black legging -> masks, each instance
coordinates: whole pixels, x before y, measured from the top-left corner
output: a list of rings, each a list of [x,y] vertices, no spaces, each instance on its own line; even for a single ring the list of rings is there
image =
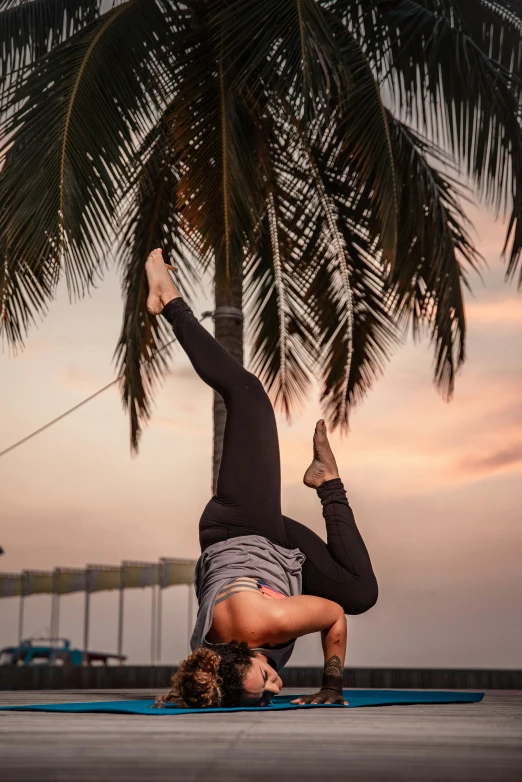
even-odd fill
[[[303,566],[303,593],[326,598],[339,603],[347,614],[360,614],[372,607],[377,600],[378,587],[367,550],[357,527],[341,479],[334,479],[323,483],[317,490],[321,502],[327,530],[327,544],[307,527],[281,513],[281,479],[278,435],[273,407],[259,379],[239,364],[198,321],[184,298],[176,298],[166,305],[162,313],[170,323],[179,342],[187,354],[197,374],[223,397],[227,411],[223,448],[216,493],[207,504],[201,517],[199,530],[201,549],[232,537],[247,535],[261,535],[284,548],[299,548],[307,556]]]

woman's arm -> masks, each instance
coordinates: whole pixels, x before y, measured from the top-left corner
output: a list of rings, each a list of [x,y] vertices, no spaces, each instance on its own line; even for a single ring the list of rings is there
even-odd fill
[[[346,617],[340,605],[335,602],[311,596],[296,596],[279,602],[272,607],[277,610],[274,617],[274,638],[271,642],[281,643],[312,632],[320,631],[324,656],[323,680],[321,690],[315,694],[294,700],[293,703],[334,703],[348,705],[342,695],[342,677],[346,651],[347,631]]]
[[[342,689],[343,667],[345,658],[347,629],[346,624],[346,618],[343,612],[342,617],[331,627],[321,632],[322,643],[324,656],[324,666],[322,684],[320,691],[311,695],[295,699],[292,703],[306,704],[313,703],[341,704],[348,705],[348,701],[344,700]]]

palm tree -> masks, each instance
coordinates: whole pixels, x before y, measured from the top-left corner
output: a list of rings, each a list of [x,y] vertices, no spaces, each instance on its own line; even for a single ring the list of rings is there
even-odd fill
[[[450,397],[466,352],[463,288],[481,258],[470,237],[455,173],[497,214],[510,210],[505,248],[508,278],[516,274],[522,246],[521,0],[114,0],[0,0],[1,77],[0,272],[0,330],[10,346],[21,346],[30,323],[45,312],[63,276],[72,297],[84,296],[114,256],[121,269],[125,302],[122,331],[115,353],[131,425],[131,446],[136,451],[141,429],[149,416],[154,389],[168,365],[168,351],[154,352],[168,338],[163,323],[147,314],[144,260],[151,249],[160,245],[180,268],[178,286],[189,302],[203,271],[213,267],[215,284],[215,336],[239,361],[243,363],[243,312],[252,348],[251,368],[264,383],[276,407],[288,415],[305,401],[313,375],[319,376],[324,414],[331,426],[347,431],[350,409],[367,393],[406,330],[429,333],[435,349],[434,379],[443,396]],[[220,458],[225,409],[217,394],[214,407],[214,485]]]

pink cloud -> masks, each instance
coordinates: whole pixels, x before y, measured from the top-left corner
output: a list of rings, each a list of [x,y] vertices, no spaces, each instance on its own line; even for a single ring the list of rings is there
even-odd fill
[[[502,472],[508,472],[517,471],[522,468],[522,441],[512,443],[502,448],[492,450],[480,456],[468,457],[461,460],[459,467],[459,471],[462,476],[466,476],[478,478]]]
[[[487,380],[479,374],[471,386],[467,383],[459,397],[446,406],[432,393],[406,394],[402,400],[398,400],[391,418],[381,406],[373,408],[370,418],[360,421],[354,420],[351,436],[342,439],[335,433],[331,440],[340,467],[346,475],[357,471],[359,480],[365,480],[365,476],[377,472],[380,480],[390,486],[390,491],[409,494],[434,488],[468,483],[497,474],[522,470],[522,414],[520,410],[520,385],[511,377],[501,377]],[[285,456],[297,462],[300,453],[300,467],[305,466],[303,449],[306,438],[294,438],[293,442],[284,442]]]
[[[196,435],[210,438],[211,434],[211,427],[208,425],[199,425],[195,422],[193,417],[187,417],[187,418],[172,416],[155,416],[152,420],[150,425],[156,427],[188,432],[192,436]]]
[[[504,326],[509,325],[518,326],[522,326],[522,299],[516,298],[506,298],[494,301],[474,302],[468,303],[466,310],[469,321],[471,325],[475,324]]]
[[[93,394],[100,386],[105,385],[111,381],[111,377],[109,376],[103,379],[99,372],[93,372],[86,369],[75,366],[70,366],[63,369],[61,373],[62,385],[71,389],[81,389],[85,391],[90,390]]]
[[[24,349],[24,352],[28,354],[36,353],[40,353],[48,350],[52,350],[63,346],[61,344],[53,340],[38,339],[33,338],[28,343]]]

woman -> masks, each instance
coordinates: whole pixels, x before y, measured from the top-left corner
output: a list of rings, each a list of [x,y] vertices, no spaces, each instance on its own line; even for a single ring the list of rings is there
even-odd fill
[[[157,699],[157,706],[172,700],[185,707],[265,705],[283,688],[279,673],[290,657],[297,637],[320,631],[325,661],[322,687],[318,693],[297,699],[293,703],[343,703],[342,676],[346,647],[346,614],[361,614],[376,604],[378,589],[368,553],[356,525],[328,440],[324,420],[317,423],[313,439],[314,459],[304,475],[304,483],[318,492],[326,524],[327,544],[307,527],[280,513],[280,456],[274,410],[260,380],[237,362],[197,320],[170,278],[160,250],[154,250],[147,259],[146,270],[149,287],[147,306],[150,313],[164,315],[200,377],[223,397],[228,412],[216,495],[211,498],[201,516],[199,531],[202,554],[196,567],[196,587],[199,609],[191,646],[193,652],[179,667],[170,693]]]

